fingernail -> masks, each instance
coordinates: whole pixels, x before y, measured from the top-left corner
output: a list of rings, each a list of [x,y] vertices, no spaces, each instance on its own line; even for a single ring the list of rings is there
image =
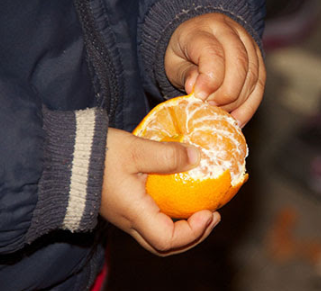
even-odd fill
[[[212,215],[208,220],[206,226],[206,227],[210,226],[213,221],[213,220],[214,219]]]
[[[214,212],[213,215],[212,221],[213,220],[215,221],[213,225],[213,228],[219,224],[221,220],[221,217],[219,213],[218,212]]]
[[[236,119],[238,125],[241,129],[246,125],[240,121]]]
[[[196,148],[192,146],[187,146],[187,154],[189,159],[189,163],[192,165],[196,165],[199,164],[200,158],[200,151]]]
[[[240,121],[238,118],[238,116],[233,112],[231,112],[232,117],[236,120],[237,124],[240,128],[243,128],[245,125],[245,123]]]
[[[209,102],[208,100],[208,104],[210,104],[212,106],[218,106],[217,102],[213,101],[215,100],[210,100]]]
[[[204,91],[199,91],[201,92],[196,91],[195,93],[195,97],[200,99],[204,100],[208,97],[208,93],[207,93]]]

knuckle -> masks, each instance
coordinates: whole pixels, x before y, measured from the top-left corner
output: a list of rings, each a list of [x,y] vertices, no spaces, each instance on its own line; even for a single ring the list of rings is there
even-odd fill
[[[225,59],[224,51],[223,50],[219,44],[215,44],[211,43],[212,44],[205,45],[203,48],[204,51],[208,53],[208,56],[214,60],[222,65],[224,65]],[[208,62],[208,59],[207,60]]]
[[[181,162],[181,155],[176,144],[174,143],[169,143],[167,149],[162,157],[161,157],[164,161],[167,166],[166,168],[168,168],[166,170],[170,172],[174,172],[179,170]]]
[[[195,34],[193,37],[193,42],[190,43],[190,46],[191,50],[195,50],[195,54],[197,55],[206,56],[205,60],[209,61],[209,58],[219,62],[224,62],[225,56],[224,50],[220,42],[217,41],[213,36],[211,32],[206,32],[204,31],[196,36],[195,40]],[[196,42],[196,40],[197,39],[199,45],[194,45],[192,44]],[[196,51],[201,51],[201,53],[196,54]]]
[[[221,47],[217,44],[211,44],[205,45],[202,49],[204,53],[202,55],[204,56],[200,61],[199,65],[200,71],[207,79],[207,83],[212,87],[218,89],[222,84],[224,80],[223,75],[224,77],[225,65],[225,54]]]
[[[249,68],[248,75],[249,80],[253,83],[256,83],[258,79],[258,67],[256,63],[251,63]]]
[[[256,83],[257,81],[257,85],[256,86],[262,91],[264,91],[266,82],[266,78],[267,78],[265,70],[264,70],[262,74],[259,75],[261,76],[258,76]]]
[[[170,251],[171,249],[171,245],[170,241],[167,240],[163,238],[161,238],[154,244],[154,248],[156,249],[160,256],[164,256],[166,252]]]
[[[259,78],[257,70],[254,68],[250,68],[247,75],[247,83],[251,88],[252,89],[249,91],[253,92],[254,88],[255,90],[256,85],[259,81]],[[255,66],[254,64],[253,66]]]
[[[262,74],[261,72],[259,79],[258,77],[258,81],[260,84],[261,85],[264,87],[266,82],[267,76],[266,69],[264,68],[262,68]]]
[[[235,102],[238,98],[238,94],[235,93],[232,88],[231,88],[224,90],[220,95],[220,99],[222,104],[229,104]]]
[[[259,77],[257,84],[257,85],[261,92],[264,92],[265,88],[265,80],[264,80],[260,78]]]
[[[131,151],[131,159],[132,163],[135,167],[135,169],[138,169],[143,157],[143,154],[141,150],[141,146],[138,139],[137,138],[133,138],[130,145]]]
[[[238,68],[242,68],[241,72],[246,72],[249,66],[249,58],[246,49],[245,50],[244,46],[240,46],[240,48],[238,50],[238,55],[236,57],[236,65]]]

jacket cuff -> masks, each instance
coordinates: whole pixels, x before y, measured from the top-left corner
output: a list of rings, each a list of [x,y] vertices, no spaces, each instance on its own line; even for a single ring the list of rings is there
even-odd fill
[[[171,35],[180,24],[189,19],[207,13],[221,13],[228,16],[243,26],[257,43],[263,53],[261,37],[263,29],[263,17],[257,17],[255,10],[246,0],[233,0],[229,1],[223,0],[191,0],[179,1],[165,0],[158,3],[151,8],[144,24],[142,38],[143,42],[142,47],[142,52],[145,69],[149,75],[156,83],[160,88],[165,98],[175,97],[184,93],[175,88],[167,79],[164,67],[164,58],[167,46],[169,42]]]
[[[53,111],[43,108],[43,126],[46,136],[44,152],[43,173],[39,183],[38,200],[26,239],[29,243],[44,234],[56,229],[66,229],[73,232],[88,231],[92,230],[96,225],[100,207],[107,136],[108,122],[107,113],[101,109],[89,109],[72,112],[65,112]]]

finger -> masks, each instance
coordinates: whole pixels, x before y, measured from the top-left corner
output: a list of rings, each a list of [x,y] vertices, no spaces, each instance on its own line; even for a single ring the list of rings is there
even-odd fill
[[[132,145],[132,155],[134,163],[132,163],[133,169],[134,172],[147,173],[174,173],[187,171],[198,165],[200,160],[200,151],[195,147],[190,145],[173,142],[166,143],[153,141],[140,138],[136,138],[134,143]]]
[[[243,84],[239,93],[235,92],[235,94],[239,94],[236,96],[236,100],[233,101],[234,98],[228,98],[229,94],[225,94],[226,100],[230,99],[231,102],[224,105],[220,107],[229,112],[233,111],[246,101],[254,90],[255,89],[259,74],[259,59],[254,41],[247,35],[240,33],[241,42],[242,41],[247,52],[248,60],[248,68]],[[221,92],[221,88],[215,95],[213,96],[219,96]],[[214,101],[214,104],[210,101],[208,101],[210,104],[216,105],[217,102]],[[226,90],[223,88],[226,86],[224,81],[223,87],[222,85],[222,90]],[[209,96],[209,100],[210,100],[214,97]],[[232,79],[230,82],[234,82]]]
[[[168,255],[181,253],[186,251],[194,247],[199,244],[207,238],[214,228],[220,222],[221,218],[220,214],[217,212],[211,213],[212,218],[204,226],[200,224],[199,217],[204,214],[202,212],[198,212],[191,216],[187,221],[183,220],[177,222],[176,229],[178,231],[174,231],[172,249],[169,251],[162,252],[162,255]],[[181,239],[187,234],[186,243]],[[182,229],[178,229],[178,223],[182,223]],[[184,227],[186,228],[186,233],[183,233]],[[193,235],[189,236],[188,232],[191,232]]]
[[[179,63],[178,61],[176,65],[173,66],[177,69],[176,70],[172,70],[171,73],[167,73],[167,76],[173,86],[180,90],[184,90],[188,94],[192,93],[193,90],[196,82],[196,80],[199,74],[198,71],[198,67],[192,63],[182,59],[179,59]],[[172,63],[175,63],[174,59]]]
[[[186,49],[191,62],[197,66],[198,66],[198,75],[195,84],[195,96],[203,100],[205,100],[211,93],[215,91],[220,87],[224,80],[225,72],[225,58],[224,51],[221,45],[217,40],[211,33],[204,32],[199,34],[191,41],[186,45]]]
[[[169,60],[165,59],[165,63],[170,63],[170,65],[165,66],[166,70],[166,73],[167,77],[173,86],[180,90],[186,90],[186,85],[188,85],[188,89],[191,91],[193,88],[195,82],[196,81],[191,79],[196,79],[197,74],[197,66],[183,58],[184,57],[176,56],[178,57],[173,57]],[[192,81],[193,83],[190,82]]]
[[[241,38],[245,46],[249,56],[248,69],[245,82],[239,97],[238,99],[243,101],[247,99],[255,89],[259,78],[261,65],[259,61],[259,57],[261,57],[261,54],[257,46],[252,38],[241,36]]]
[[[237,32],[231,28],[227,27],[229,28],[222,30],[220,34],[217,36],[223,47],[226,60],[225,61],[226,65],[225,70],[224,82],[223,83],[218,90],[214,92],[209,96],[207,100],[211,100],[215,102],[215,106],[216,105],[220,106],[232,103],[239,99],[239,96],[241,92],[245,82],[249,67],[249,57],[248,52],[245,46],[241,40]]]
[[[192,248],[206,239],[213,229],[220,221],[220,216],[218,212],[212,213],[209,211],[201,211],[191,216],[188,220],[182,220],[174,222],[166,215],[162,213],[158,213],[153,219],[149,218],[143,220],[145,224],[143,225],[140,224],[140,228],[131,232],[132,236],[144,247],[153,253],[162,256],[166,256],[183,252],[191,248]]]
[[[185,90],[187,94],[191,94],[193,92],[198,75],[199,75],[197,66],[193,65],[191,65],[189,70],[187,74],[186,73],[185,84]]]
[[[258,47],[257,50],[259,66],[259,74],[257,82],[255,88],[246,101],[239,107],[230,113],[238,120],[240,126],[243,128],[252,117],[258,108],[262,101],[264,93],[266,78],[266,72],[265,67],[261,53]]]
[[[169,70],[167,74],[168,79],[169,79],[173,86],[180,90],[185,90],[186,94],[191,94],[194,89],[196,81],[199,75],[198,68],[199,67],[192,63],[181,58],[177,58],[176,60],[172,59],[172,67],[176,67],[176,70]]]

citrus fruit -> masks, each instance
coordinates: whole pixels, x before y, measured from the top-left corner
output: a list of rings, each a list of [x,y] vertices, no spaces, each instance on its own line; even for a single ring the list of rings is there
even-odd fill
[[[132,133],[137,136],[157,141],[170,141],[191,144],[198,148],[201,153],[200,165],[186,172],[171,174],[149,174],[146,183],[146,190],[153,198],[162,211],[173,218],[187,218],[197,211],[207,209],[213,211],[223,206],[233,198],[248,177],[245,166],[245,159],[248,153],[248,149],[245,138],[235,119],[229,113],[218,107],[209,104],[195,97],[193,93],[189,95],[171,99],[159,104],[150,111]]]

